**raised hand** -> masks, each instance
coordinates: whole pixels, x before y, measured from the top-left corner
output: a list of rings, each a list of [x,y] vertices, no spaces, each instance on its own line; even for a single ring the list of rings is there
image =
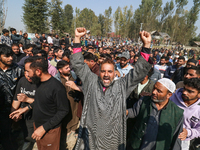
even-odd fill
[[[142,31],[138,34],[140,34],[140,37],[143,43],[143,47],[150,48],[151,40],[151,34],[145,31]]]
[[[86,34],[86,29],[82,27],[78,27],[80,28],[76,28],[75,33],[75,43],[80,43],[80,38]]]

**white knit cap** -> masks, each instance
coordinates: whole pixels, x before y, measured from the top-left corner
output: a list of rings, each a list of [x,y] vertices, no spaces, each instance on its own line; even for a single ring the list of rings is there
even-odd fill
[[[159,79],[157,82],[161,83],[163,85],[172,93],[175,91],[176,87],[176,84],[175,86],[174,82],[167,78],[161,78],[163,79]]]

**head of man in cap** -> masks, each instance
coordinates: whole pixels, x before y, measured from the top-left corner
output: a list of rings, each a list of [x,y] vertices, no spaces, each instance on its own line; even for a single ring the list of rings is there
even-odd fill
[[[160,106],[163,107],[168,103],[169,99],[172,95],[176,88],[175,84],[170,79],[166,78],[161,78],[163,79],[158,80],[154,86],[154,87],[151,98],[153,101],[154,102],[160,107]]]
[[[120,63],[121,68],[126,68],[128,65],[128,61],[129,63],[130,55],[126,52],[124,52],[121,54]]]

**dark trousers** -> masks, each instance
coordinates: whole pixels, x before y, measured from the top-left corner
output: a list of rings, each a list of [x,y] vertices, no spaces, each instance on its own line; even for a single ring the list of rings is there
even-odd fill
[[[11,134],[11,121],[13,120],[9,119],[9,113],[4,113],[0,112],[0,142],[2,145],[4,150],[17,150],[17,146],[14,146],[13,140]]]

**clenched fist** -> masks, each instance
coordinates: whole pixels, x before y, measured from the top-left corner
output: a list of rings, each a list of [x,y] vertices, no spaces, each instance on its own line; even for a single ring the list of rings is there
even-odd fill
[[[80,43],[80,38],[86,34],[86,29],[82,27],[78,27],[80,28],[76,28],[75,33],[75,43]]]
[[[145,31],[142,31],[138,34],[140,34],[140,37],[143,43],[143,47],[148,48],[150,48],[151,40],[151,34]]]

